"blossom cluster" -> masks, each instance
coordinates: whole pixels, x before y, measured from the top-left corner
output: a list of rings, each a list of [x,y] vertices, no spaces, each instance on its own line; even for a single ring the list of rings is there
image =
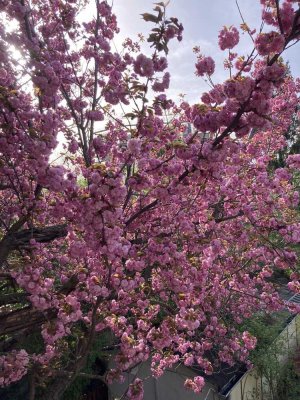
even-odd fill
[[[166,55],[169,41],[176,38],[181,41],[182,27],[176,18],[167,18],[164,3],[157,3],[154,14],[143,14],[145,19],[156,24],[148,39],[154,49],[152,55],[141,54],[139,45],[128,39],[121,54],[116,53],[111,41],[119,30],[116,18],[107,1],[96,0],[95,17],[82,21],[78,14],[82,1],[33,0],[31,9],[28,1],[0,2],[0,13],[15,24],[9,28],[0,18],[0,215],[0,258],[7,304],[1,317],[0,336],[16,339],[7,342],[7,353],[0,356],[0,385],[5,386],[17,381],[33,368],[41,374],[38,383],[51,385],[49,378],[62,369],[77,373],[82,367],[94,340],[112,335],[114,366],[106,375],[107,382],[124,379],[124,373],[149,359],[153,376],[160,377],[165,371],[180,364],[201,369],[202,375],[186,380],[185,387],[199,393],[204,387],[206,375],[211,375],[220,362],[232,365],[237,361],[246,362],[257,341],[246,331],[241,333],[238,325],[258,311],[274,312],[285,306],[270,278],[277,269],[290,273],[289,288],[297,293],[300,288],[296,244],[300,244],[299,193],[294,185],[294,173],[300,166],[299,155],[289,155],[283,168],[271,170],[270,163],[288,144],[285,137],[298,104],[299,82],[293,80],[281,58],[282,51],[299,39],[299,11],[296,2],[283,1],[278,12],[275,2],[262,0],[264,22],[273,28],[267,33],[251,31],[255,48],[248,58],[229,52],[230,76],[224,83],[213,84],[213,76],[216,66],[212,57],[200,54],[196,62],[196,75],[206,77],[211,85],[198,104],[176,103],[168,95],[170,80]],[[232,26],[219,31],[220,50],[232,50],[239,43],[239,30]],[[20,332],[39,332],[43,348],[35,353],[27,348]],[[127,398],[143,399],[143,382],[138,376],[128,387]],[[24,65],[17,62],[10,51],[11,44],[22,51]],[[133,109],[121,118],[118,113],[124,104]],[[45,395],[45,400],[52,400],[50,389]],[[63,148],[58,157],[57,143]]]

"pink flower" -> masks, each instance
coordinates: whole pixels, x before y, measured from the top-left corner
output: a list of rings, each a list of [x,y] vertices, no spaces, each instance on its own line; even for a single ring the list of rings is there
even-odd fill
[[[27,373],[27,369],[29,364],[29,357],[28,353],[24,350],[13,350],[6,355],[0,356],[0,387],[10,385],[10,384],[19,380]]]
[[[154,70],[158,72],[162,72],[163,71],[167,68],[168,64],[167,59],[165,57],[161,57],[159,58],[155,58],[153,63],[154,65]]]
[[[254,80],[248,77],[243,79],[237,80],[233,80],[233,79],[226,81],[223,87],[223,90],[226,95],[230,98],[235,98],[240,101],[244,101],[248,99],[253,89],[255,84]]]
[[[196,393],[200,393],[202,390],[205,384],[204,378],[200,376],[197,376],[193,378],[195,379],[186,379],[184,386],[188,389],[192,390]]]
[[[129,388],[127,392],[127,395],[130,400],[142,400],[144,395],[143,384],[142,380],[138,378],[136,378],[129,386]]]
[[[264,56],[269,54],[272,53],[281,53],[284,47],[285,41],[285,37],[277,32],[273,31],[272,32],[266,33],[262,33],[258,35],[255,41],[255,45],[257,50],[259,54]]]
[[[96,110],[92,111],[92,110],[87,112],[87,118],[90,118],[88,119],[96,121],[100,121],[104,120],[104,116],[103,114],[100,110]]]
[[[287,159],[287,164],[288,164],[290,168],[296,169],[300,169],[300,154],[292,154],[294,155],[289,155]]]
[[[162,81],[161,82],[157,80],[156,80],[152,86],[152,89],[157,92],[162,92],[169,88],[170,80],[170,74],[167,72],[166,72],[163,77]]]
[[[212,75],[214,72],[215,68],[215,64],[214,60],[210,57],[208,57],[200,56],[200,57],[195,65],[196,67],[196,75],[200,76],[204,76],[205,74]]]
[[[231,26],[229,28],[225,26],[219,33],[218,37],[219,39],[219,46],[221,50],[230,49],[231,49],[236,46],[239,42],[239,33],[237,29],[235,27]]]
[[[245,346],[247,350],[253,350],[255,348],[257,341],[257,339],[248,332],[246,331],[244,332],[243,333],[242,338],[244,342]]]
[[[135,62],[134,63],[134,72],[143,77],[147,77],[149,78],[153,76],[154,72],[154,66],[153,61],[149,58],[142,54],[138,55]]]
[[[0,80],[1,84],[5,84],[7,80],[8,75],[6,70],[4,68],[0,68]]]
[[[262,72],[263,77],[267,80],[270,81],[277,81],[283,78],[284,74],[285,74],[286,68],[285,66],[278,63],[274,63],[273,65],[269,66],[266,67]]]

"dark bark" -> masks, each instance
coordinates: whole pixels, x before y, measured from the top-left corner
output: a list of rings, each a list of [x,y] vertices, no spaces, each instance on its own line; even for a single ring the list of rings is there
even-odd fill
[[[22,303],[26,302],[27,296],[29,296],[25,293],[6,293],[8,294],[4,294],[0,295],[0,306],[3,306],[13,304]]]
[[[55,378],[55,379],[51,385],[47,386],[47,388],[46,392],[44,396],[44,400],[60,400],[63,394],[75,379],[76,375],[74,375],[71,377],[64,376]]]
[[[18,232],[13,233],[9,233],[0,243],[0,245],[5,242],[9,247],[11,249],[16,249],[20,247],[26,247],[30,244],[30,240],[33,239],[39,243],[46,243],[55,240],[55,239],[65,237],[67,234],[67,226],[64,224],[60,225],[55,225],[46,227],[38,228],[34,227],[29,229],[25,229]]]
[[[31,333],[39,329],[40,325],[47,321],[55,319],[58,311],[56,309],[52,309],[42,312],[31,308],[30,306],[24,308],[0,314],[0,335],[9,334],[13,334],[18,333],[24,331]],[[57,292],[67,295],[74,290],[78,282],[78,279],[76,275],[73,275]],[[23,295],[18,293],[14,295]]]
[[[39,243],[45,243],[50,242],[56,239],[64,237],[67,235],[67,225],[55,225],[50,227],[25,229],[18,232],[9,232],[0,242],[0,267],[6,261],[10,252],[17,249],[26,248],[30,246],[30,240],[33,239]]]
[[[13,311],[1,316],[0,317],[0,335],[11,334],[30,328],[37,328],[43,323],[47,321],[55,318],[57,314],[57,310],[49,310],[42,312],[35,310],[29,307],[27,307],[20,310]]]

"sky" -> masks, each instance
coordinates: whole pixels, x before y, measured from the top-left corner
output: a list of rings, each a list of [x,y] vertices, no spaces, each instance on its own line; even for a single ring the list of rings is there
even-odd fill
[[[225,25],[234,25],[238,27],[242,22],[235,0],[171,0],[168,6],[167,15],[177,17],[184,27],[183,42],[172,41],[168,58],[171,77],[171,83],[168,95],[175,100],[180,93],[185,93],[188,101],[195,102],[199,101],[201,94],[209,89],[208,84],[194,74],[196,57],[192,50],[194,46],[200,46],[201,53],[212,56],[216,63],[216,71],[213,77],[214,83],[222,82],[229,77],[229,72],[224,70],[223,63],[226,53],[219,50],[218,45],[218,32]],[[154,1],[148,0],[113,0],[113,7],[121,32],[116,41],[117,47],[126,37],[137,38],[137,33],[141,33],[146,37],[153,24],[142,20],[141,14],[152,10]],[[259,0],[239,0],[239,5],[245,20],[251,29],[260,28],[260,17],[261,9]],[[300,76],[300,46],[296,45],[285,52],[284,60],[289,60],[292,73],[295,77]],[[248,55],[252,49],[252,42],[248,35],[242,34],[239,46],[235,48],[239,54]],[[150,50],[146,42],[142,52]]]

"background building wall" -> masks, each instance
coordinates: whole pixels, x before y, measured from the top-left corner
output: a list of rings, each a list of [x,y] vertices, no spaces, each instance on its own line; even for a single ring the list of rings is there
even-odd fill
[[[254,367],[251,371],[247,372],[231,390],[227,397],[230,400],[266,400],[270,399],[270,388],[268,379],[260,374],[257,368]],[[278,349],[278,354],[277,358],[279,363],[283,365],[290,359],[293,358],[300,343],[300,314],[298,314],[285,328],[279,335],[274,342],[275,349]]]

